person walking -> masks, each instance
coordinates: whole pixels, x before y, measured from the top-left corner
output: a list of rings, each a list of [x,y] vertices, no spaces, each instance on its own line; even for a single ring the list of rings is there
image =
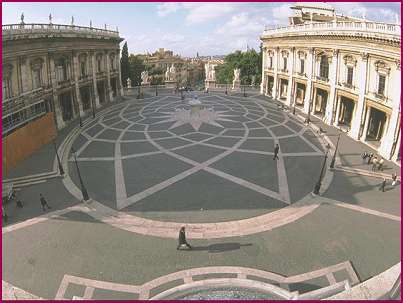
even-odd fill
[[[380,191],[385,192],[386,180],[386,178],[383,178],[383,180],[379,189]]]
[[[367,164],[371,164],[372,159],[374,156],[374,154],[372,153],[370,153],[367,158],[368,158],[368,160]]]
[[[367,158],[369,155],[365,150],[361,155],[362,159],[363,159],[363,163],[365,163]]]
[[[179,232],[179,234],[177,250],[181,250],[179,249],[183,246],[189,247],[187,248],[192,249],[191,245],[187,242],[186,237],[185,228],[186,227],[182,226]]]
[[[278,155],[279,151],[279,144],[276,144],[274,151],[274,155],[273,160],[277,159],[278,160],[279,159]]]
[[[23,208],[23,204],[20,199],[17,199],[16,202],[16,206],[19,208]]]
[[[45,213],[46,209],[45,207],[49,208],[47,209],[51,209],[51,208],[48,204],[46,200],[40,192],[40,200],[42,208]]]
[[[7,223],[8,219],[7,213],[6,212],[3,206],[2,207],[2,217],[4,221],[4,223]]]
[[[392,173],[392,184],[390,184],[394,187],[396,185],[397,181],[397,174],[396,173]]]

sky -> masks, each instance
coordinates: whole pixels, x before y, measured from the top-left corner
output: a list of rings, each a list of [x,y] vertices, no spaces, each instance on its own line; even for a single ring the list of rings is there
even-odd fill
[[[81,2],[77,3],[49,2],[2,2],[2,24],[20,23],[20,14],[24,13],[25,23],[49,23],[48,15],[52,14],[53,23],[70,24],[73,15],[75,25],[89,26],[91,19],[93,27],[104,28],[106,23],[108,29],[114,29],[118,27],[120,35],[127,41],[130,53],[138,53],[153,52],[159,48],[169,49],[182,56],[193,57],[198,53],[202,56],[217,55],[224,55],[237,50],[245,50],[247,46],[258,49],[260,43],[259,38],[266,26],[272,27],[280,25],[288,25],[288,16],[293,15],[289,7],[295,2],[181,2],[133,2]],[[396,23],[396,14],[400,24],[400,2],[331,2],[337,13],[357,17],[365,15],[367,20]]]

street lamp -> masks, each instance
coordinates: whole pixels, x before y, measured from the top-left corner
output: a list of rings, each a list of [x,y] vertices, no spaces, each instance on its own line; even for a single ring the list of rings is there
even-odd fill
[[[225,87],[226,91],[225,89],[225,93],[227,96],[228,92],[227,88],[228,84],[226,80],[226,86]]]
[[[138,89],[138,94],[137,99],[140,99],[141,90],[141,86],[139,84]]]
[[[319,179],[314,188],[314,189],[313,193],[317,195],[318,195],[321,187],[322,177],[323,179],[323,174],[329,150],[327,150],[325,156],[321,170],[320,174]]]
[[[330,167],[331,168],[333,169],[335,164],[336,155],[337,151],[340,138],[341,134],[342,133],[339,133],[335,149],[331,162]]]
[[[94,120],[95,118],[95,105],[93,100],[92,105],[92,116]]]
[[[64,170],[60,159],[58,153],[56,143],[57,142],[53,141],[53,144],[57,159],[58,163],[58,167],[59,169],[60,175],[64,175]]]
[[[75,163],[76,165],[77,173],[79,178],[83,200],[85,201],[89,200],[88,192],[87,191],[82,180],[80,172],[77,161],[75,151],[72,146],[71,150],[74,156]]]
[[[243,97],[247,97],[246,92],[246,85],[244,85],[243,88],[244,89],[243,93]]]
[[[158,84],[156,84],[156,86],[155,95],[158,96],[158,89],[157,91],[158,87]]]
[[[80,112],[79,110],[79,122],[80,128],[83,126]]]

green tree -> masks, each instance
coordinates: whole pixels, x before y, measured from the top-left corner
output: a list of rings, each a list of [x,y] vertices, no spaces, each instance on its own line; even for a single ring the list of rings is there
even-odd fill
[[[128,59],[129,63],[129,76],[132,81],[132,85],[135,86],[141,85],[141,74],[146,68],[143,59],[139,56],[138,56],[131,54]]]
[[[120,62],[121,66],[121,73],[122,83],[125,88],[127,85],[127,78],[129,78],[130,68],[129,62],[128,49],[127,42],[125,42],[122,49]]]
[[[216,72],[216,79],[218,83],[231,83],[233,80],[233,70],[236,68],[240,68],[241,80],[241,84],[251,84],[253,76],[255,77],[255,83],[259,83],[261,76],[261,53],[257,53],[254,49],[252,49],[245,52],[237,51],[228,55],[224,59],[224,64],[220,65],[215,68]]]

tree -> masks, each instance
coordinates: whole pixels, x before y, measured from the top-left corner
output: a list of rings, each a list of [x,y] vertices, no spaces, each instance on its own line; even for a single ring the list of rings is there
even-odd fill
[[[143,60],[140,56],[131,54],[128,59],[129,65],[129,75],[128,75],[132,81],[132,86],[137,86],[141,85],[141,74],[146,68]]]
[[[120,62],[121,66],[121,73],[122,83],[125,88],[127,85],[127,78],[129,78],[130,68],[128,53],[128,49],[127,42],[125,42],[122,49]]]
[[[255,78],[255,83],[259,83],[261,76],[261,54],[259,54],[253,49],[252,49],[245,52],[237,51],[228,55],[224,59],[224,64],[219,65],[215,68],[216,72],[216,79],[218,83],[231,83],[233,80],[233,70],[236,68],[240,68],[240,72],[241,76],[240,79],[242,84],[251,84],[253,75]]]

